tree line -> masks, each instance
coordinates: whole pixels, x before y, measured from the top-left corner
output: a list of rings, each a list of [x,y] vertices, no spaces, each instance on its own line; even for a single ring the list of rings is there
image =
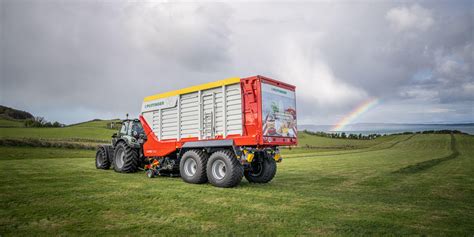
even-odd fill
[[[341,139],[346,139],[365,140],[369,140],[377,138],[383,136],[387,136],[387,134],[376,134],[378,133],[364,135],[360,133],[358,134],[346,134],[345,132],[337,133],[329,133],[318,131],[319,132],[314,132],[306,130],[302,131],[307,134],[312,135],[323,137]],[[390,134],[391,135],[400,135],[421,134],[468,134],[457,130],[425,130],[427,131],[410,132],[406,132]]]
[[[345,132],[337,133],[329,133],[318,131],[320,132],[314,132],[306,130],[303,131],[303,132],[308,134],[317,136],[330,138],[345,139],[349,139],[366,140],[370,140],[384,135],[373,133],[375,134],[370,134],[364,135],[360,133],[358,134],[346,134]]]
[[[48,128],[55,127],[64,127],[65,125],[61,123],[57,122],[59,121],[51,122],[47,121],[44,117],[35,117],[27,119],[24,122],[24,126],[27,127],[44,127]]]

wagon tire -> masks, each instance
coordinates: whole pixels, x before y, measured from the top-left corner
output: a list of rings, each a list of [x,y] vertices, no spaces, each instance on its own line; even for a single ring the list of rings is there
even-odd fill
[[[185,182],[195,184],[199,184],[206,183],[208,180],[206,174],[206,167],[208,160],[208,154],[200,150],[187,150],[183,155],[180,161],[180,174],[182,178]]]
[[[276,161],[274,159],[268,158],[262,158],[264,159],[260,162],[256,162],[252,164],[251,165],[251,169],[247,170],[246,170],[244,174],[246,179],[251,183],[267,183],[271,181],[274,177],[276,173],[277,169]]]
[[[232,151],[228,150],[220,150],[213,153],[210,157],[207,166],[207,175],[209,182],[213,185],[217,187],[227,188],[234,187],[240,184],[242,179],[244,170],[243,167]]]
[[[114,150],[114,169],[116,172],[125,173],[132,173],[137,171],[138,169],[138,150],[134,149],[129,146],[124,142],[118,142]]]

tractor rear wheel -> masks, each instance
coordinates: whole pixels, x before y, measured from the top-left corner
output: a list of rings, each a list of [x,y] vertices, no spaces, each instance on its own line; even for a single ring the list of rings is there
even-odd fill
[[[277,169],[276,161],[273,159],[265,157],[259,161],[255,161],[250,164],[250,169],[245,171],[244,174],[246,179],[251,183],[267,183],[271,181],[274,177],[276,173]]]
[[[243,167],[238,160],[233,152],[229,150],[220,150],[215,152],[211,155],[207,164],[207,176],[210,183],[217,187],[227,188],[236,186],[240,183],[243,176]]]
[[[99,169],[109,169],[111,165],[107,155],[107,151],[103,146],[99,146],[96,153],[96,168]]]
[[[183,155],[180,162],[180,174],[183,180],[188,183],[198,184],[207,183],[206,169],[206,165],[208,160],[208,155],[202,151],[198,150],[187,150]]]
[[[129,146],[124,142],[118,142],[115,148],[114,155],[114,170],[117,172],[125,173],[129,173],[136,172],[138,168],[138,151],[137,151]]]

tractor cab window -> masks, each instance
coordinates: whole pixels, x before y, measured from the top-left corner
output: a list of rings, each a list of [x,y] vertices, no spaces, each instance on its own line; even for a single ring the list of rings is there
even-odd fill
[[[135,132],[136,130],[137,134],[144,134],[143,128],[139,122],[135,122],[134,124],[133,122],[132,129],[132,134],[134,130]]]
[[[121,127],[120,134],[124,134],[123,135],[127,134],[128,128],[128,124],[129,124],[128,122],[124,122]]]

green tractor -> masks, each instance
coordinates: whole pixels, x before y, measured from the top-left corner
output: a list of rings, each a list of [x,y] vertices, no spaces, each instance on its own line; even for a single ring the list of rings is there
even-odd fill
[[[127,173],[135,172],[142,168],[144,163],[144,159],[142,150],[143,144],[147,139],[142,126],[138,119],[126,119],[121,122],[121,126],[118,132],[113,134],[111,144],[99,145],[96,154],[96,169],[108,169],[112,166],[116,172]]]

